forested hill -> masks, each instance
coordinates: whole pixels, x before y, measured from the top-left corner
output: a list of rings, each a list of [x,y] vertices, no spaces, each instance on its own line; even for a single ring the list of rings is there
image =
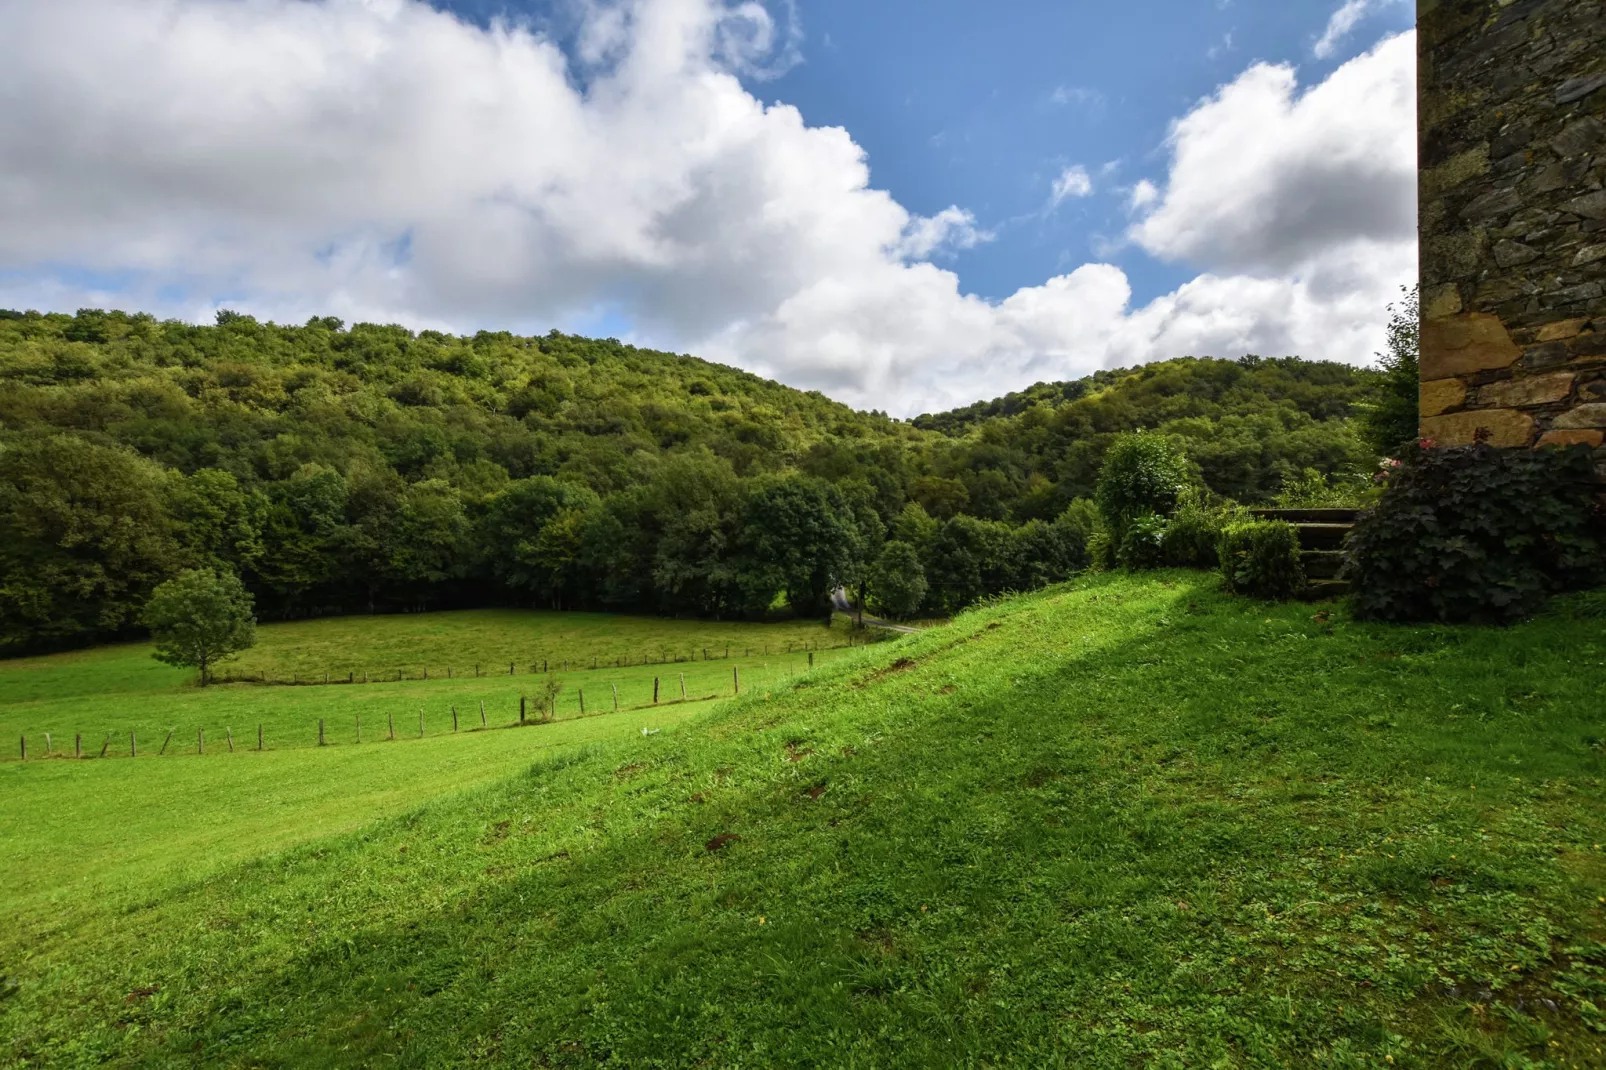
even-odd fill
[[[1117,431],[1152,427],[1181,438],[1212,490],[1247,501],[1263,500],[1308,468],[1333,477],[1372,466],[1346,418],[1368,378],[1344,367],[1292,361],[1176,361],[1033,391],[960,412],[903,423],[705,361],[557,333],[531,339],[486,331],[469,338],[321,318],[288,328],[225,312],[209,327],[89,310],[74,316],[0,312],[0,652],[73,644],[137,631],[140,608],[156,583],[188,567],[228,569],[245,579],[264,617],[459,605],[526,604],[720,616],[762,614],[784,597],[798,612],[823,612],[832,585],[866,581],[890,542],[920,612],[945,613],[986,594],[1048,582],[1080,564],[1090,518],[1086,505],[1104,450]]]
[[[953,442],[937,453],[965,457],[969,466],[984,470],[1003,452],[1015,468],[1041,473],[1054,484],[1052,502],[1090,494],[1105,447],[1116,433],[1142,429],[1180,436],[1211,490],[1244,502],[1259,502],[1276,494],[1286,479],[1312,467],[1329,476],[1369,468],[1373,458],[1350,421],[1378,390],[1378,372],[1338,363],[1249,356],[1233,360],[1185,357],[1130,369],[1102,370],[1080,380],[1036,384],[1026,390],[944,413],[923,415],[912,420],[914,427],[941,433]]]

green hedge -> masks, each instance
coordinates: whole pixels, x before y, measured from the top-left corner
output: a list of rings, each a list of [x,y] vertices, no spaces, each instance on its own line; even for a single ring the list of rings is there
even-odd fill
[[[1297,530],[1293,525],[1278,520],[1251,520],[1232,523],[1223,529],[1219,545],[1219,557],[1226,588],[1229,592],[1257,598],[1279,600],[1294,597],[1306,586]]]

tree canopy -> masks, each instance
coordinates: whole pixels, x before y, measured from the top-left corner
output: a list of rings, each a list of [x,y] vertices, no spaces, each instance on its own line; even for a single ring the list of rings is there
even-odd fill
[[[1248,502],[1265,500],[1310,469],[1324,479],[1372,469],[1374,459],[1351,417],[1374,389],[1377,373],[1300,359],[1180,359],[1053,385],[905,423],[691,357],[555,333],[532,338],[491,331],[465,337],[323,318],[288,327],[223,312],[213,327],[162,321],[143,315],[87,310],[74,316],[0,311],[0,652],[67,645],[132,633],[155,586],[191,568],[237,573],[265,618],[467,605],[516,604],[716,616],[764,613],[779,604],[822,615],[834,586],[871,587],[889,538],[915,552],[927,587],[918,611],[943,613],[1000,590],[1048,583],[1084,561],[1086,516],[1105,452],[1120,433],[1142,429],[1173,441],[1208,489]],[[906,556],[893,569],[913,586]]]

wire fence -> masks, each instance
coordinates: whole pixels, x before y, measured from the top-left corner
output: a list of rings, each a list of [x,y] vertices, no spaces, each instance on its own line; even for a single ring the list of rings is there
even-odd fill
[[[224,727],[221,736],[196,726],[193,737],[175,727],[159,733],[161,743],[133,728],[106,733],[99,745],[86,748],[84,733],[73,733],[71,752],[49,732],[35,734],[35,751],[30,754],[28,734],[19,739],[19,760],[164,757],[170,754],[211,754],[398,742],[452,734],[516,729],[739,696],[747,691],[766,689],[813,671],[817,650],[793,650],[793,660],[776,667],[732,665],[729,676],[720,681],[705,677],[688,682],[686,672],[653,675],[649,687],[645,677],[624,680],[594,679],[571,688],[551,673],[539,694],[518,694],[517,707],[488,710],[485,699],[436,707],[418,706],[415,717],[392,710],[382,711],[382,720],[365,722],[361,711],[338,723],[327,717],[311,719],[298,728],[275,724],[271,735],[263,721],[237,739],[231,727]],[[823,649],[847,649],[848,643]]]
[[[475,679],[497,676],[537,675],[713,661],[748,660],[755,656],[792,655],[854,648],[895,638],[896,634],[877,629],[870,629],[841,643],[793,643],[753,646],[722,645],[677,650],[666,647],[629,654],[536,656],[525,662],[471,662],[466,659],[455,665],[360,670],[354,669],[277,672],[237,669],[211,673],[209,680],[216,684],[254,684],[268,686],[336,686],[413,681]]]

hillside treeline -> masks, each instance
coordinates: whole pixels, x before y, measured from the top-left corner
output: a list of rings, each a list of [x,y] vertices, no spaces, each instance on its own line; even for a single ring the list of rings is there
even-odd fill
[[[1081,566],[1094,515],[1086,505],[1104,448],[1117,432],[1146,426],[1180,438],[1211,489],[1246,501],[1263,500],[1309,468],[1335,479],[1371,467],[1347,417],[1370,388],[1370,373],[1298,360],[1181,360],[1033,390],[982,406],[903,423],[698,359],[555,333],[529,338],[485,331],[469,338],[321,318],[288,328],[225,312],[206,327],[113,312],[85,311],[73,316],[0,312],[0,648],[13,651],[87,642],[137,631],[139,610],[155,583],[189,566],[228,568],[245,579],[264,618],[484,604],[517,604],[716,616],[760,615],[786,602],[798,613],[826,613],[831,590],[918,572],[919,612],[945,613],[985,595],[1050,582]]]

